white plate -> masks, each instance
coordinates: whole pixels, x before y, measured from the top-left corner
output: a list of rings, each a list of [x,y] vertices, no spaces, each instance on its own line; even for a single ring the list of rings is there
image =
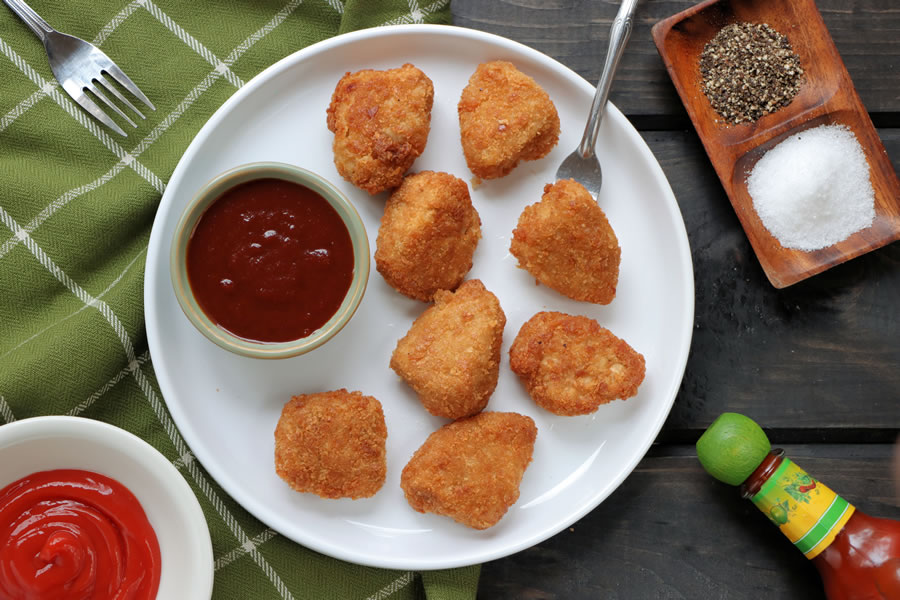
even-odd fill
[[[0,489],[21,478],[36,472],[59,469],[80,469],[102,474],[114,479],[131,491],[140,503],[156,535],[160,547],[161,571],[157,598],[178,598],[186,600],[210,600],[213,586],[213,558],[211,541],[205,518],[196,496],[173,464],[153,447],[133,434],[109,424],[86,418],[62,416],[44,416],[25,419],[0,426]]]
[[[160,386],[175,421],[194,453],[219,484],[252,514],[282,534],[317,551],[352,562],[388,568],[429,569],[467,565],[505,556],[549,538],[594,508],[622,482],[646,452],[666,418],[678,390],[687,359],[693,323],[693,274],[687,237],[678,206],[663,173],[645,143],[618,110],[609,105],[597,146],[605,178],[600,200],[623,247],[617,299],[605,307],[571,301],[536,283],[508,252],[511,233],[524,206],[539,201],[544,184],[553,181],[557,165],[579,143],[594,87],[565,67],[535,50],[496,36],[457,27],[407,25],[366,30],[333,38],[295,53],[265,70],[233,95],[198,133],[171,177],[153,226],[146,267],[145,300],[149,344]],[[438,169],[471,180],[461,150],[456,106],[461,92],[478,63],[493,59],[509,59],[544,87],[560,111],[562,133],[558,147],[543,160],[523,163],[504,179],[485,182],[471,193],[484,231],[469,277],[481,279],[498,297],[507,316],[500,381],[487,410],[514,411],[533,417],[539,429],[533,460],[525,474],[519,500],[498,525],[479,533],[440,516],[415,513],[408,505],[399,486],[401,468],[429,434],[447,421],[427,414],[409,388],[388,367],[391,351],[426,305],[406,298],[391,289],[373,268],[366,296],[351,323],[325,346],[306,356],[279,361],[262,361],[238,357],[213,345],[192,327],[179,308],[170,283],[168,254],[175,224],[188,199],[210,178],[238,164],[254,161],[282,161],[302,166],[328,177],[354,202],[367,227],[373,250],[386,195],[372,197],[345,182],[334,169],[325,112],[338,79],[348,70],[392,68],[411,61],[434,82],[435,98],[428,144],[413,170]],[[275,475],[273,432],[282,407],[292,394],[338,389],[359,390],[382,401],[388,428],[386,484],[374,498],[360,500],[329,500],[294,492]],[[647,374],[636,398],[601,407],[594,416],[556,417],[535,405],[508,366],[508,348],[523,322],[540,310],[556,310],[593,317],[646,356]]]

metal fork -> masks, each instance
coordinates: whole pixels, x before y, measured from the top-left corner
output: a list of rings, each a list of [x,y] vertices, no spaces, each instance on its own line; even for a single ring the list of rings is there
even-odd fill
[[[101,86],[142,119],[146,118],[105,76],[109,76],[154,111],[154,106],[125,73],[99,48],[79,38],[59,32],[53,28],[22,0],[2,0],[6,5],[22,19],[44,44],[52,72],[63,88],[77,103],[102,123],[121,135],[127,137],[125,131],[111,119],[91,97],[88,92],[102,102],[133,127],[137,127],[136,123],[130,118],[101,91]]]
[[[583,136],[578,148],[569,155],[557,169],[556,179],[573,179],[584,186],[597,201],[602,185],[602,169],[595,152],[603,112],[606,105],[613,77],[632,30],[634,13],[639,0],[624,0],[611,26],[609,45],[602,73],[596,90]]]

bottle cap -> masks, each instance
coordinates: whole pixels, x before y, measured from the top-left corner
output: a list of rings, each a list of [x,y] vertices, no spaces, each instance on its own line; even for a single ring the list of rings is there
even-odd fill
[[[751,419],[741,414],[726,412],[719,416],[708,428],[696,443],[697,455],[705,470],[716,479],[725,483],[736,486],[744,482],[762,462],[771,450],[771,445],[762,429]]]

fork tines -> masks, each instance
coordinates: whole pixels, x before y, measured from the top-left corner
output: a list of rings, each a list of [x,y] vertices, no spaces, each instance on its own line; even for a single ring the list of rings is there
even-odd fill
[[[76,102],[102,123],[126,138],[126,132],[101,108],[100,104],[105,105],[135,129],[138,125],[115,103],[108,97],[107,92],[141,119],[146,119],[145,115],[116,87],[116,83],[132,94],[150,109],[155,111],[155,107],[139,88],[106,54],[94,46],[81,41],[84,45],[89,47],[88,56],[92,68],[87,69],[83,68],[77,73],[70,72],[62,82],[63,88]]]
[[[123,95],[107,77],[109,77],[148,106],[151,110],[155,110],[154,106],[125,73],[102,51],[94,45],[80,38],[60,32],[52,27],[23,0],[2,0],[28,26],[44,45],[52,72],[63,88],[79,105],[104,124],[126,138],[126,133],[104,112],[93,98],[97,99],[134,127],[138,126],[101,91],[101,87],[143,119],[144,115],[130,102]]]
[[[138,125],[121,109],[107,97],[103,90],[107,92],[135,114],[141,119],[146,119],[145,115],[115,87],[110,78],[119,84],[152,110],[156,108],[150,101],[124,72],[111,61],[97,76],[80,88],[71,80],[64,82],[63,86],[73,99],[86,110],[104,124],[121,135],[127,137],[127,133],[103,111],[91,95],[111,109],[135,129]]]

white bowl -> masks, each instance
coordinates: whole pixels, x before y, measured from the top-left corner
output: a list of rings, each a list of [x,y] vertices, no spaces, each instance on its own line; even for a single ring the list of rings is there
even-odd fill
[[[207,600],[211,597],[213,582],[213,561],[211,541],[206,521],[196,497],[180,473],[164,456],[143,440],[117,427],[91,419],[61,416],[47,416],[21,420],[0,426],[0,489],[21,478],[35,472],[56,469],[78,469],[91,471],[113,478],[128,488],[140,502],[158,538],[161,557],[161,576],[157,597],[161,599]]]

